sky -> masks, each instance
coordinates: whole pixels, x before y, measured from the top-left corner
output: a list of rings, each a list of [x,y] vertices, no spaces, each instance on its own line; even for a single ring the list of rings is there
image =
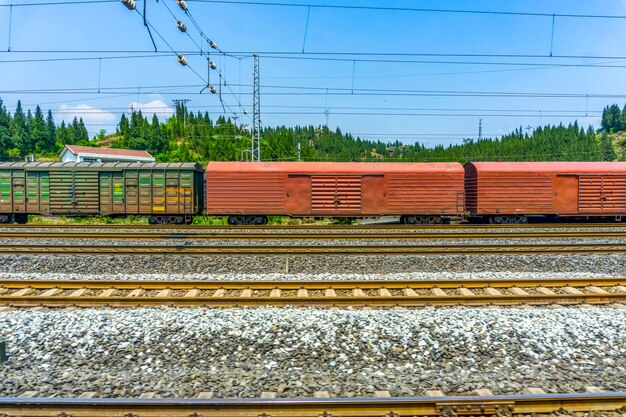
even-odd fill
[[[136,10],[130,11],[118,0],[79,0],[82,4],[66,4],[77,0],[0,0],[0,98],[12,113],[19,98],[25,108],[51,110],[57,123],[82,116],[92,136],[102,129],[112,134],[122,113],[138,108],[150,117],[154,113],[163,120],[172,114],[172,99],[187,99],[190,111],[208,111],[213,120],[221,115],[236,117],[237,123],[251,125],[253,53],[259,53],[261,119],[264,126],[325,125],[363,138],[420,142],[428,146],[461,142],[465,138],[477,139],[481,122],[483,138],[499,136],[520,127],[528,131],[540,125],[574,122],[598,128],[602,109],[610,103],[626,103],[626,45],[623,41],[623,26],[626,22],[626,1],[540,0],[519,1],[347,0],[270,0],[235,1],[187,0],[188,14],[182,11],[175,0],[146,0],[146,17],[157,51],[143,22],[144,1],[136,1]],[[184,34],[175,26],[180,19],[188,29]],[[177,61],[176,54],[185,55],[187,67]],[[217,70],[209,70],[208,59],[217,64]],[[218,49],[209,48],[207,39],[216,42]],[[209,92],[207,84],[214,86],[216,95]]]

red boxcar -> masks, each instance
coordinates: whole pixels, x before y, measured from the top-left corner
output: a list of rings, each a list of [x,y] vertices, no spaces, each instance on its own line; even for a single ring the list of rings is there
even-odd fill
[[[209,162],[206,173],[207,194],[206,199],[207,214],[228,215],[230,224],[262,224],[268,215],[311,216],[322,217],[361,217],[387,215],[402,215],[405,222],[440,222],[443,217],[456,216],[463,213],[463,167],[457,163],[341,163],[319,162]]]
[[[626,215],[626,163],[620,162],[478,162],[465,164],[465,186],[466,208],[471,215],[484,217],[495,223],[514,223],[527,222],[527,215],[560,216],[618,216]]]

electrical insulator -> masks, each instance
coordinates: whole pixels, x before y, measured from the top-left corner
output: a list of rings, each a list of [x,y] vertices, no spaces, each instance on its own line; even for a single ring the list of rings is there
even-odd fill
[[[182,32],[186,32],[186,27],[183,22],[179,20],[176,24],[180,31]]]
[[[188,7],[187,6],[186,2],[183,0],[177,0],[177,2],[180,8],[184,11],[186,11]]]
[[[133,0],[121,0],[122,4],[128,8],[130,10],[134,10],[136,6],[135,1]]]
[[[216,49],[217,49],[217,45],[214,41],[210,40],[208,42],[211,48]]]
[[[178,55],[177,58],[178,62],[182,65],[184,66],[188,65],[188,60],[182,55]]]
[[[249,113],[247,111],[244,107],[243,112],[243,114],[246,115]]]
[[[209,67],[214,70],[218,67],[217,66],[213,61],[209,61]]]
[[[216,90],[214,86],[210,86],[209,89],[211,93],[215,94],[216,92]]]

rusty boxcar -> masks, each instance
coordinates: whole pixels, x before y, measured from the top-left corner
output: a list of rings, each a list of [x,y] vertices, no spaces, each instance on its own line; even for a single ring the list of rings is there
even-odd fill
[[[92,215],[124,216],[129,215],[149,215],[151,224],[190,223],[193,215],[203,212],[203,171],[199,165],[192,163],[0,163],[0,223],[27,223],[28,214],[85,216]]]
[[[618,221],[626,212],[626,163],[622,162],[477,162],[465,164],[465,186],[466,208],[472,216],[483,218],[493,223],[526,223],[529,216],[558,217],[615,217]]]
[[[206,205],[208,214],[219,215],[229,215],[229,224],[265,224],[268,215],[276,215],[328,217],[365,217],[385,215],[400,215],[403,223],[440,223],[444,217],[455,217],[463,213],[463,166],[457,163],[365,163],[295,162],[209,162],[206,172]]]

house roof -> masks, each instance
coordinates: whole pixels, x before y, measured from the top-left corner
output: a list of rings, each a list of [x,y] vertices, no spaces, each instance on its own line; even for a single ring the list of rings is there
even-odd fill
[[[92,156],[115,157],[138,158],[146,158],[153,160],[153,156],[147,152],[142,150],[134,150],[118,149],[94,147],[73,145],[65,145],[65,148],[70,152],[75,155]]]

